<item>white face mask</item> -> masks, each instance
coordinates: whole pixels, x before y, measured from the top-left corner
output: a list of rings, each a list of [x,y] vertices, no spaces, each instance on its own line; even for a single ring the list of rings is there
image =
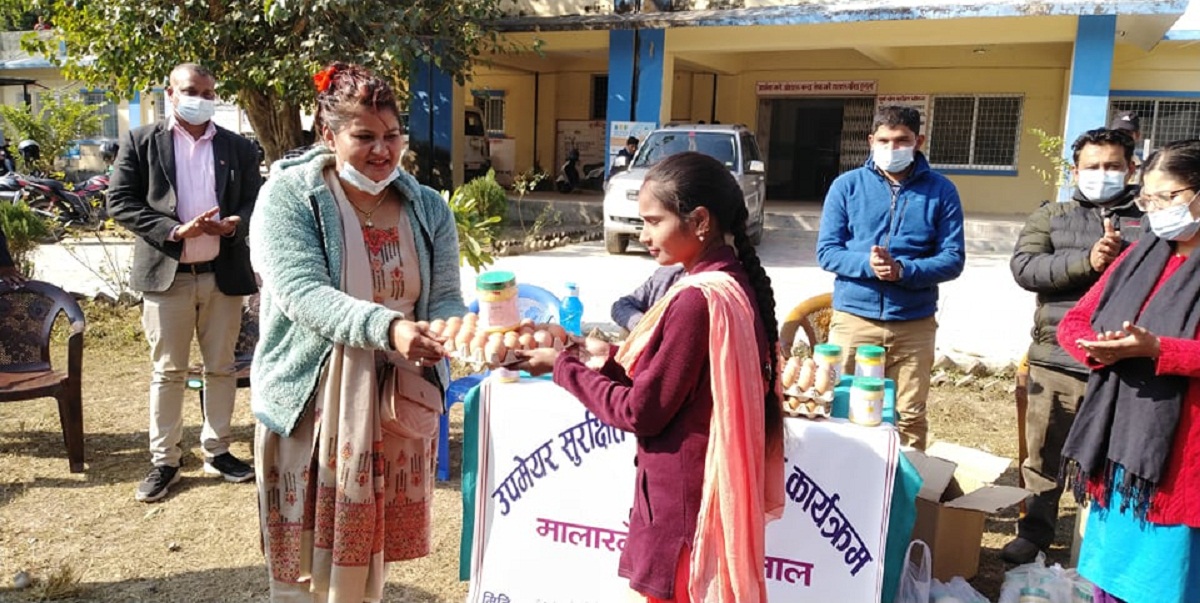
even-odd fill
[[[913,163],[915,150],[914,147],[899,147],[894,149],[881,146],[873,147],[872,156],[872,160],[876,167],[890,173],[898,173],[904,171]]]
[[[1194,194],[1191,202],[1185,204],[1177,205],[1146,213],[1151,229],[1158,238],[1173,241],[1187,241],[1194,237],[1200,230],[1200,220],[1192,216],[1190,208],[1198,197]]]
[[[372,180],[352,166],[349,161],[345,161],[340,169],[338,174],[342,182],[359,190],[368,194],[377,195],[383,192],[399,175],[400,171],[399,167],[395,168],[389,177],[377,182]]]
[[[210,121],[215,112],[215,101],[200,97],[176,94],[175,114],[182,120],[192,125],[202,125]]]
[[[1081,193],[1090,201],[1101,203],[1110,201],[1124,191],[1126,187],[1127,172],[1121,171],[1106,171],[1098,169],[1078,170],[1077,185]]]

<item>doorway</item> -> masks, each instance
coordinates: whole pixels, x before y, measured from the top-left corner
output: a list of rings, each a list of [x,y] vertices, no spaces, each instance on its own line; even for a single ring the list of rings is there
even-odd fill
[[[835,178],[841,173],[858,166],[865,160],[866,137],[869,133],[871,114],[874,109],[874,98],[798,98],[794,99],[761,99],[760,104],[760,131],[767,130],[759,138],[767,140],[767,197],[776,200],[821,201]]]

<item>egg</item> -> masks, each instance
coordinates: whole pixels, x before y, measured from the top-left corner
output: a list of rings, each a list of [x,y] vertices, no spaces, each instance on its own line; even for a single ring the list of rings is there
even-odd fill
[[[462,320],[458,317],[452,317],[445,321],[445,326],[441,333],[444,336],[449,339],[455,339],[462,327]]]
[[[471,356],[476,357],[481,357],[484,353],[484,348],[489,342],[486,333],[478,333],[471,340],[469,351]]]
[[[455,337],[456,347],[465,352],[474,337],[474,330],[465,325],[461,325]],[[448,325],[447,330],[449,331],[450,327]]]
[[[436,336],[440,336],[446,328],[447,324],[446,320],[440,319],[436,319],[429,324],[429,330],[432,334]]]
[[[486,343],[484,349],[484,361],[492,365],[497,365],[501,363],[506,354],[506,350],[502,340],[498,339],[493,340],[489,339]]]
[[[531,350],[536,347],[533,332],[523,332],[518,336],[518,341],[520,349],[525,350]]]
[[[502,342],[504,336],[503,332],[487,332],[486,337],[488,342],[499,341],[497,342]]]
[[[533,333],[533,339],[537,347],[542,347],[546,348],[553,347],[554,337],[546,330],[538,330]]]
[[[462,320],[464,324],[468,324],[475,325],[478,323],[478,314],[474,313],[467,313]]]
[[[781,380],[783,388],[788,388],[795,384],[800,365],[799,359],[791,356],[785,364],[781,374]]]
[[[516,349],[519,345],[519,336],[517,332],[513,331],[508,331],[503,334],[503,343],[506,348],[511,349]]]
[[[814,361],[810,358],[806,358],[802,363],[798,374],[797,385],[803,392],[813,387],[815,376],[815,372],[816,366]]]
[[[535,320],[528,318],[522,318],[519,323],[518,329],[523,331],[527,329],[532,332],[536,329]]]
[[[827,392],[831,389],[832,383],[832,369],[829,367],[817,367],[814,383],[814,386],[817,391],[822,394]]]
[[[566,330],[560,325],[552,323],[545,325],[545,330],[551,334],[556,340],[564,344],[568,343],[568,338]]]

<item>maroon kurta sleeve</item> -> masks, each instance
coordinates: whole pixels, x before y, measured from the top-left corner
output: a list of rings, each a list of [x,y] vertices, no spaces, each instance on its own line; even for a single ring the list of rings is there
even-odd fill
[[[574,395],[603,422],[642,437],[659,434],[699,387],[708,387],[708,343],[709,323],[707,303],[699,289],[689,289],[679,293],[664,312],[661,324],[644,351],[636,374],[629,384],[612,378],[613,367],[606,367],[605,374],[589,369],[576,358],[562,354],[556,362],[553,373],[554,382]]]

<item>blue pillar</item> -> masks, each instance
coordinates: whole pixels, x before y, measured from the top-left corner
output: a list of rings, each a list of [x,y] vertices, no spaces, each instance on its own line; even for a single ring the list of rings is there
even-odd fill
[[[1071,143],[1087,130],[1106,126],[1116,32],[1116,15],[1086,15],[1078,17],[1077,30],[1072,61],[1066,120],[1063,134],[1065,159],[1072,161]],[[1070,197],[1070,186],[1065,186],[1059,193],[1059,201],[1067,201]]]
[[[128,128],[131,131],[141,126],[141,105],[140,92],[135,92],[134,96],[129,100],[128,107]],[[118,131],[118,136],[121,134]]]
[[[453,140],[453,99],[454,81],[451,75],[429,62],[421,62],[416,65],[410,77],[410,87],[408,133],[409,148],[417,154],[418,180],[438,190],[451,190],[453,182],[451,168],[451,148]]]
[[[612,128],[612,121],[627,121],[658,122],[663,101],[665,30],[652,29],[648,30],[610,30],[609,53],[609,62],[606,139]],[[610,157],[606,156],[606,173],[611,172]]]

